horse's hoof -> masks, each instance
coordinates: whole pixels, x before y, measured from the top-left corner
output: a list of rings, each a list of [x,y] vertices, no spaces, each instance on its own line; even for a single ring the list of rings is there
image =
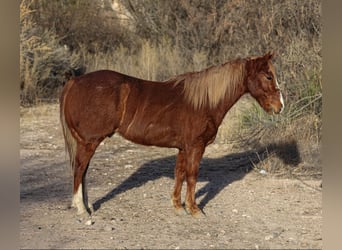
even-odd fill
[[[197,219],[201,218],[205,218],[205,215],[203,211],[196,206],[197,207],[186,207],[186,211],[187,213],[193,215],[191,216]]]
[[[83,205],[76,206],[75,204],[72,204],[70,208],[72,208],[76,209],[77,212],[75,213],[79,216],[83,215],[88,216],[91,214],[91,209],[88,207],[86,207]]]
[[[206,215],[200,210],[201,211],[197,211],[193,213],[191,213],[192,217],[196,219],[201,219],[206,217]]]
[[[181,216],[186,215],[187,213],[183,206],[179,203],[177,203],[175,199],[174,200],[172,194],[171,196],[171,203],[174,208],[174,211],[176,215]]]
[[[181,216],[187,215],[187,214],[186,210],[182,207],[178,208],[174,208],[174,211],[176,215]]]
[[[87,209],[83,208],[79,209],[81,208],[77,208],[77,215],[89,215],[89,211]]]

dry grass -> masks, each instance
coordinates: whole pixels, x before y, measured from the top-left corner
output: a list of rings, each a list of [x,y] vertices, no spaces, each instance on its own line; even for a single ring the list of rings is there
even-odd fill
[[[240,128],[240,135],[237,141],[241,148],[248,148],[255,149],[257,158],[262,157],[263,161],[257,160],[258,164],[254,166],[257,171],[264,170],[269,173],[285,176],[309,178],[322,178],[321,143],[321,120],[316,114],[308,114],[302,116],[291,123],[284,125],[272,126],[268,126],[257,125],[253,128]]]
[[[108,32],[116,33],[125,29],[120,22],[116,23],[116,19],[108,19],[108,13],[105,15],[94,5],[95,1],[75,1],[75,6],[70,3],[47,4],[34,0],[21,0],[21,53],[24,59],[29,57],[31,62],[27,64],[22,59],[21,72],[31,75],[41,71],[45,73],[30,78],[21,77],[24,87],[44,80],[48,75],[64,73],[65,69],[59,65],[65,65],[71,68],[82,66],[86,67],[88,72],[98,69],[108,68],[147,79],[162,80],[184,72],[198,70],[236,58],[262,54],[270,50],[276,50],[279,56],[276,62],[280,82],[290,99],[294,92],[290,89],[298,89],[305,77],[320,76],[321,66],[321,9],[319,0],[309,0],[304,2],[288,1],[280,1],[272,2],[260,0],[254,1],[195,1],[191,4],[184,0],[178,3],[168,2],[161,4],[152,1],[129,1],[134,8],[130,16],[135,16],[135,30],[126,29],[126,36],[107,37]],[[100,22],[107,23],[111,20],[112,26],[102,26],[100,32],[89,33],[92,29],[97,29]],[[43,64],[37,62],[43,55],[43,59],[58,57],[54,62]],[[27,56],[34,51],[42,51],[37,57]],[[63,52],[66,47],[73,53]],[[73,8],[78,8],[78,12],[72,13]],[[122,1],[122,5],[127,5],[127,1]],[[31,67],[36,70],[30,74]],[[61,58],[65,59],[59,64]],[[61,85],[63,80],[59,79]]]
[[[32,15],[35,11],[30,9],[29,6],[30,1],[23,0],[20,5],[20,20],[21,26],[20,41],[20,73],[21,103],[22,105],[35,103],[36,104],[43,100],[48,100],[55,97],[65,79],[65,73],[69,71],[72,68],[77,68],[79,64],[78,58],[65,47],[59,44],[60,39],[53,30],[44,30],[34,22]]]

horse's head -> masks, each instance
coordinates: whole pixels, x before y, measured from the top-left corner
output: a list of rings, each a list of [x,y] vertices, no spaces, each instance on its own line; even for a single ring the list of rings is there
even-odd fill
[[[246,81],[248,91],[258,102],[265,111],[269,113],[281,113],[284,107],[283,97],[280,91],[275,72],[275,69],[271,60],[274,56],[274,53],[269,52],[263,56],[248,59],[246,64],[247,74],[247,83]]]

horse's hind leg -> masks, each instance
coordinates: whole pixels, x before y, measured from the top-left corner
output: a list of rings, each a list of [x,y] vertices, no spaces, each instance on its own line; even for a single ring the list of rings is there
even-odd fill
[[[75,159],[75,163],[73,177],[74,177],[73,190],[73,197],[72,206],[77,208],[77,213],[80,214],[87,212],[90,214],[92,210],[92,206],[88,203],[88,199],[86,185],[86,174],[90,160],[94,153],[98,144],[87,144],[85,145],[78,143],[77,147],[77,151]]]

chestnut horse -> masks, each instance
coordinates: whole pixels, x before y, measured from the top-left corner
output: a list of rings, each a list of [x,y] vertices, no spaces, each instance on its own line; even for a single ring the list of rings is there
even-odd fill
[[[175,169],[175,183],[171,201],[177,213],[184,211],[181,201],[181,187],[185,179],[187,184],[185,204],[185,210],[193,216],[201,215],[202,211],[198,207],[195,200],[195,188],[201,159],[207,145],[213,142],[223,118],[230,108],[247,92],[254,97],[264,110],[269,113],[280,113],[284,108],[283,98],[276,79],[275,69],[271,61],[274,55],[270,52],[262,56],[235,60],[197,72],[193,72],[180,75],[163,82],[156,82],[144,80],[112,71],[106,70],[97,71],[80,76],[68,81],[64,87],[60,99],[60,119],[73,173],[73,197],[72,206],[76,207],[79,213],[90,212],[92,207],[88,202],[86,187],[86,174],[90,160],[101,141],[117,132],[126,139],[139,144],[166,147],[171,147],[179,149]]]

